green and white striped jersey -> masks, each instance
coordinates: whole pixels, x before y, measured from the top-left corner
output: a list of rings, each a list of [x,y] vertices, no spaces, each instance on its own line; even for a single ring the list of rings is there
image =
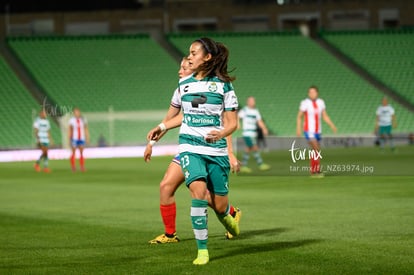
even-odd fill
[[[223,111],[230,111],[237,110],[238,106],[238,100],[231,83],[223,81],[216,77],[211,77],[198,80],[191,76],[180,79],[179,86],[172,99],[171,105],[175,107],[181,107],[183,114],[183,119],[179,136],[179,152],[190,152],[198,154],[217,156],[224,156],[228,154],[227,149],[227,144],[224,138],[214,143],[207,143],[205,138],[210,131],[215,130],[221,130],[223,127],[222,115]]]
[[[49,122],[47,119],[43,119],[39,117],[37,117],[34,123],[33,127],[38,130],[37,135],[39,142],[44,143],[49,143],[49,135],[48,133],[51,127]]]
[[[246,106],[240,110],[238,115],[239,117],[242,121],[243,136],[247,137],[256,138],[257,136],[257,122],[262,119],[259,110],[255,108],[250,108]]]

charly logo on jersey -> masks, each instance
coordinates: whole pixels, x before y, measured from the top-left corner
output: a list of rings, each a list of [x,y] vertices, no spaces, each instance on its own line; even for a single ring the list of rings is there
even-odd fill
[[[214,92],[217,91],[217,84],[214,82],[213,82],[209,85],[208,89],[210,92]]]

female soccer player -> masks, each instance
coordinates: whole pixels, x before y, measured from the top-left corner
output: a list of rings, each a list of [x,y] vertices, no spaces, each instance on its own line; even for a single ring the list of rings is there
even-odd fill
[[[269,165],[263,162],[260,152],[259,148],[256,141],[257,135],[257,128],[260,128],[264,136],[268,136],[268,130],[265,124],[262,119],[261,115],[259,111],[256,107],[256,102],[253,96],[248,97],[246,102],[246,106],[239,111],[238,116],[242,122],[243,132],[243,138],[245,145],[245,150],[243,156],[242,163],[241,172],[250,173],[253,171],[248,166],[248,161],[250,157],[250,153],[252,153],[260,170],[265,171],[270,169]]]
[[[176,155],[168,167],[162,180],[160,183],[160,211],[165,230],[164,233],[149,241],[150,244],[159,244],[179,242],[179,239],[176,233],[176,212],[175,193],[178,188],[184,181],[184,176],[180,166],[180,159],[179,155]],[[178,73],[180,78],[187,76],[193,73],[189,68],[188,60],[184,58],[181,63],[179,72]],[[237,172],[239,168],[239,164],[233,153],[231,145],[231,136],[228,145],[229,155],[232,171]],[[171,105],[163,122],[167,121],[176,116],[180,113],[180,106],[175,106]],[[144,154],[144,160],[149,163],[152,153],[152,147],[155,142],[156,141],[152,140],[147,144]],[[238,220],[240,219],[241,211],[237,208],[230,206],[230,214]],[[226,232],[226,237],[230,238],[234,237],[228,232]],[[151,135],[151,130],[148,134]],[[164,135],[167,132],[163,132]]]
[[[35,121],[33,126],[35,135],[37,142],[38,147],[40,148],[42,152],[39,158],[35,163],[34,167],[37,172],[41,171],[40,163],[43,158],[43,171],[46,173],[50,173],[50,169],[48,167],[48,149],[49,143],[52,143],[52,139],[50,133],[51,126],[44,109],[42,109],[39,114],[39,116]]]
[[[69,120],[69,138],[71,145],[72,150],[72,154],[70,159],[72,171],[76,172],[76,166],[75,159],[76,149],[79,148],[80,157],[79,161],[81,172],[87,171],[85,169],[85,160],[83,154],[85,144],[89,143],[89,132],[87,122],[85,118],[81,116],[80,108],[74,107],[73,112],[74,116]]]
[[[226,137],[237,129],[237,115],[238,101],[231,82],[235,79],[227,73],[228,50],[222,43],[218,43],[208,38],[202,38],[194,41],[190,46],[188,59],[190,66],[196,73],[179,81],[179,96],[173,97],[172,104],[182,107],[183,117],[180,130],[179,141],[180,162],[183,173],[192,198],[191,211],[191,219],[198,250],[197,258],[192,263],[196,265],[203,265],[209,262],[209,254],[207,248],[208,233],[207,224],[207,217],[208,193],[211,198],[211,205],[220,221],[232,235],[237,236],[240,232],[239,225],[229,213],[228,188],[228,178],[230,166],[226,141]],[[173,119],[159,125],[158,133],[178,125],[181,121]]]
[[[304,116],[303,130],[304,128],[304,135],[312,149],[319,152],[320,150],[320,144],[322,129],[321,118],[328,124],[334,133],[336,133],[337,129],[333,122],[331,120],[327,113],[325,104],[324,100],[318,98],[318,88],[315,86],[311,86],[308,90],[308,98],[301,101],[297,118],[297,136],[301,136],[301,131],[302,119]],[[321,173],[320,168],[320,162],[319,155],[315,154],[313,158],[310,161],[310,171],[312,176],[319,177],[323,177],[323,173]]]
[[[397,127],[396,117],[394,108],[388,104],[388,100],[385,96],[382,100],[382,105],[377,108],[376,113],[376,117],[375,132],[378,136],[379,140],[380,148],[383,149],[386,142],[387,138],[389,139],[390,143],[391,150],[395,150],[392,134],[392,129]]]

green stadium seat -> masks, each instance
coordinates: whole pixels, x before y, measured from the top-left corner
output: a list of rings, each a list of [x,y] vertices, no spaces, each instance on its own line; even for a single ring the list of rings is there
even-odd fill
[[[177,76],[178,66],[177,62],[154,41],[147,35],[137,35],[133,36],[79,37],[12,38],[8,40],[8,44],[13,50],[21,61],[44,90],[48,97],[61,106],[77,106],[84,112],[107,112],[110,106],[116,111],[166,110],[178,80]],[[116,138],[116,142],[121,141],[128,143],[145,142],[146,132],[156,123],[152,121],[151,126],[137,124],[133,127],[128,127],[128,131],[123,131],[125,136]],[[95,144],[102,130],[97,126],[90,124],[91,142]],[[166,135],[166,139],[176,141],[177,136]],[[122,132],[118,126],[115,131]]]
[[[334,32],[322,32],[323,38],[342,52],[380,81],[392,89],[412,104],[414,104],[414,90],[412,84],[414,77],[413,63],[414,57],[414,31],[400,31],[352,32],[348,33]]]
[[[33,125],[34,119],[40,110],[40,104],[31,96],[29,92],[19,80],[3,58],[0,55],[0,89],[2,92],[2,98],[0,101],[0,123],[2,126],[2,133],[0,136],[0,150],[9,149],[32,148],[35,146],[35,139],[33,133]],[[61,139],[60,132],[57,125],[50,119],[52,127],[51,134],[56,144],[59,144]]]
[[[255,96],[260,111],[271,130],[278,135],[285,136],[295,135],[296,125],[296,118],[300,101],[306,97],[309,85],[317,85],[320,89],[320,95],[326,102],[328,112],[338,128],[339,134],[371,134],[374,128],[375,112],[383,95],[378,91],[320,47],[313,41],[298,34],[292,33],[286,35],[282,33],[256,34],[219,34],[215,33],[208,36],[227,45],[230,50],[230,63],[229,68],[237,68],[233,73],[237,78],[234,84],[240,103],[244,105],[247,97],[251,95]],[[396,103],[392,103],[398,116],[406,118],[400,122],[397,130],[402,132],[413,131],[414,125],[414,115]],[[186,55],[190,43],[201,36],[197,34],[188,35],[172,34],[167,36],[171,43]],[[324,133],[331,134],[329,127],[324,127]]]

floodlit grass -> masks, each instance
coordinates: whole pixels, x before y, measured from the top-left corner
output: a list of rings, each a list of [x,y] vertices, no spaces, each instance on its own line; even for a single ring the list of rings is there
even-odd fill
[[[251,176],[231,176],[231,202],[242,209],[241,236],[232,240],[224,240],[224,230],[211,210],[209,218],[209,241],[210,263],[205,266],[193,266],[192,261],[197,254],[189,216],[190,196],[184,185],[177,191],[177,228],[181,243],[164,245],[149,245],[147,241],[164,231],[159,213],[158,184],[171,157],[157,157],[149,165],[138,159],[87,160],[87,173],[71,173],[68,161],[50,161],[52,174],[36,173],[29,162],[0,164],[0,274],[239,274],[413,274],[414,267],[414,175],[378,176],[327,173],[326,178],[318,179],[294,175],[279,175],[273,172],[260,174],[256,172]],[[347,162],[367,162],[377,167],[382,167],[384,158],[394,167],[412,167],[413,148],[404,148],[393,154],[378,155],[378,151],[369,149],[335,149],[329,155],[337,162],[344,159],[333,157],[346,155]],[[264,158],[274,166],[282,169],[286,163],[279,153],[264,154]]]

